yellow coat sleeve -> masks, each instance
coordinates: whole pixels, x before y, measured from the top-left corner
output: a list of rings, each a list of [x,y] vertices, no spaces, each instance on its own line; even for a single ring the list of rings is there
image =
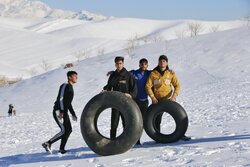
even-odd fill
[[[173,75],[172,82],[171,82],[174,88],[174,93],[173,94],[176,98],[178,96],[180,89],[180,85],[176,76],[177,75]]]
[[[151,73],[147,80],[147,82],[145,88],[148,94],[151,98],[154,97],[154,94],[152,89],[153,85],[153,80],[152,73]]]

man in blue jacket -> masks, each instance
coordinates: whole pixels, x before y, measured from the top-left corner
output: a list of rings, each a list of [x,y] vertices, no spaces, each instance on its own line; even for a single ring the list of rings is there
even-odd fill
[[[149,103],[148,99],[148,95],[145,88],[146,83],[149,76],[151,72],[152,71],[147,70],[148,66],[148,60],[144,58],[142,58],[139,62],[139,69],[135,70],[131,70],[130,72],[132,73],[137,85],[137,95],[135,99],[136,102],[140,109],[142,116],[144,116],[144,114],[147,110]],[[140,144],[140,138],[136,144]]]

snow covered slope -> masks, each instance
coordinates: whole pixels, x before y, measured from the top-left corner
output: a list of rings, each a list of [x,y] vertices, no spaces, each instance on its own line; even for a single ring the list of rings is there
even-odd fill
[[[89,21],[66,19],[57,19],[51,18],[41,19],[31,19],[23,18],[21,19],[0,17],[0,54],[1,64],[0,68],[1,70],[0,74],[9,78],[21,77],[26,78],[46,72],[48,70],[54,69],[66,63],[70,63],[79,60],[78,53],[81,53],[81,60],[90,57],[104,55],[119,50],[130,47],[132,45],[140,46],[161,41],[179,38],[189,38],[189,33],[187,27],[188,24],[195,21],[162,21],[122,18],[124,19],[111,19],[103,21]],[[244,26],[244,22],[240,21],[230,21],[228,22],[198,22],[204,27],[200,33],[201,34],[206,34],[211,33],[210,27],[218,26],[218,31],[222,31]],[[48,65],[49,69],[44,69],[44,64]],[[178,33],[180,29],[181,34]]]
[[[166,21],[124,18],[96,19],[86,19],[83,12],[76,13],[49,8],[46,4],[37,1],[17,0],[0,0],[0,81],[2,76],[10,78],[21,77],[25,79],[13,85],[7,85],[0,88],[0,167],[15,166],[31,167],[38,166],[49,166],[53,167],[70,166],[75,167],[84,166],[88,167],[145,166],[163,166],[250,166],[250,133],[249,126],[250,118],[249,114],[250,108],[250,28],[242,21],[207,22],[203,21],[185,20]],[[144,57],[149,60],[149,68],[153,69],[157,64],[158,56],[165,53],[169,58],[170,68],[174,70],[181,84],[181,91],[177,101],[186,109],[189,119],[188,136],[192,136],[193,140],[186,142],[181,141],[170,144],[157,144],[144,133],[141,140],[143,144],[140,146],[136,146],[124,154],[106,157],[101,157],[93,153],[88,147],[82,138],[79,123],[72,122],[73,132],[66,147],[70,151],[64,155],[57,154],[59,143],[53,144],[53,155],[47,155],[40,144],[56,134],[59,130],[51,115],[54,101],[57,95],[60,84],[66,81],[66,71],[75,69],[79,75],[78,83],[74,86],[75,94],[73,105],[79,118],[86,103],[95,95],[100,92],[107,81],[106,73],[114,68],[114,56],[124,56],[127,69],[138,69],[138,60]],[[99,124],[103,134],[109,136],[110,113],[108,109],[101,116]],[[191,38],[188,24],[198,24],[202,26],[198,36]],[[17,110],[17,117],[7,117],[7,111],[9,103],[13,103]],[[168,118],[164,115],[162,125],[162,130],[167,130],[173,126]],[[73,62],[75,66],[70,69],[63,69],[62,65]],[[122,131],[121,124],[118,132]],[[89,18],[92,14],[87,14]]]
[[[65,11],[58,9],[52,9],[47,5],[39,1],[23,0],[0,0],[0,77],[4,77],[9,80],[17,78],[29,78],[57,68],[63,65],[85,59],[90,57],[101,56],[127,48],[127,54],[135,54],[129,52],[131,48],[146,45],[150,43],[155,43],[167,40],[190,38],[191,32],[189,26],[194,25],[198,26],[197,33],[199,35],[214,33],[231,29],[235,29],[246,26],[246,22],[238,20],[232,21],[211,22],[190,20],[173,20],[175,21],[138,19],[126,18],[108,18],[104,16],[85,11],[81,11],[77,13],[69,11]]]
[[[54,121],[51,114],[54,101],[56,97],[59,85],[65,81],[67,69],[59,68],[49,72],[20,82],[11,86],[0,88],[0,120],[1,124],[0,129],[1,136],[0,141],[0,166],[96,166],[224,166],[249,166],[250,158],[250,135],[249,124],[250,78],[250,31],[249,26],[226,31],[203,35],[195,38],[179,39],[159,42],[138,46],[135,50],[135,56],[132,58],[127,55],[126,49],[110,52],[102,56],[89,58],[77,63],[73,69],[79,73],[79,80],[75,87],[75,96],[73,105],[80,118],[81,112],[88,100],[101,91],[107,80],[106,72],[115,68],[113,61],[115,56],[125,56],[125,64],[128,70],[138,68],[138,60],[143,57],[148,58],[150,70],[157,65],[158,56],[165,53],[169,58],[170,68],[174,69],[180,81],[181,87],[181,92],[177,100],[187,111],[189,118],[189,127],[187,134],[194,138],[188,142],[181,141],[171,144],[155,144],[144,132],[142,138],[143,145],[135,147],[124,154],[106,157],[97,156],[87,146],[81,136],[79,123],[72,122],[73,126],[73,131],[67,146],[70,152],[65,155],[57,154],[58,144],[53,145],[53,155],[46,154],[40,144],[49,138],[59,130]],[[15,104],[18,116],[13,118],[6,117],[9,102]],[[106,112],[101,123],[101,127],[106,135],[110,132],[107,123],[111,113]],[[163,122],[163,128],[169,126],[165,116]],[[45,34],[37,34],[44,36]]]

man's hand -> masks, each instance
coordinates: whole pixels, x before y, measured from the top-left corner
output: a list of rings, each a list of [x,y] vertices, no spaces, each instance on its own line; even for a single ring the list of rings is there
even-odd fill
[[[61,119],[62,121],[64,114],[64,113],[59,113],[58,117],[60,121]]]
[[[176,101],[176,97],[174,96],[173,96],[169,99],[172,101]]]
[[[174,70],[170,69],[169,68],[170,73],[175,74]]]
[[[107,90],[102,90],[101,93],[107,92]]]
[[[151,97],[152,102],[153,104],[157,104],[158,102],[158,101],[155,97]]]
[[[126,96],[130,98],[132,98],[132,97],[129,93],[125,93]]]
[[[106,75],[108,76],[112,74],[114,71],[109,71]]]
[[[72,115],[72,120],[76,122],[77,122],[77,116],[76,115]]]

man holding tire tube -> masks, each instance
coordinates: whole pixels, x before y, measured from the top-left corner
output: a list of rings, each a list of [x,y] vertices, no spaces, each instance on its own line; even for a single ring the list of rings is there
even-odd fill
[[[136,82],[137,88],[137,94],[135,100],[135,101],[140,109],[142,116],[143,116],[146,111],[147,111],[149,103],[148,100],[148,95],[146,89],[145,90],[146,83],[150,74],[152,71],[153,70],[148,70],[148,60],[145,58],[143,58],[139,60],[139,69],[135,70],[128,71],[132,73],[134,78]],[[111,75],[114,71],[109,71],[107,74],[107,76]],[[170,69],[169,70],[173,75],[174,73],[174,71]],[[140,138],[136,144],[139,145],[140,145]]]
[[[109,91],[113,90],[114,91],[118,91],[123,93],[127,96],[134,99],[135,98],[137,93],[137,89],[136,84],[132,75],[130,72],[128,72],[124,66],[124,58],[122,57],[115,57],[115,65],[116,69],[110,76],[108,80],[108,82],[106,86],[104,86],[103,91]],[[123,126],[124,128],[124,119],[120,112],[113,108],[112,107],[111,119],[111,123],[110,138],[112,139],[116,138],[117,127],[118,127],[120,115],[121,115],[122,119]]]
[[[158,65],[151,73],[148,79],[145,87],[147,92],[151,99],[153,104],[157,104],[159,100],[161,100],[168,99],[172,101],[176,101],[176,97],[177,97],[180,90],[180,85],[177,78],[175,74],[170,71],[168,65],[168,60],[167,56],[163,55],[161,55],[158,60]],[[160,132],[160,126],[162,117],[161,113],[156,119],[156,127]],[[184,135],[182,139],[185,140],[190,140],[190,138]],[[174,90],[171,90],[173,86]]]

